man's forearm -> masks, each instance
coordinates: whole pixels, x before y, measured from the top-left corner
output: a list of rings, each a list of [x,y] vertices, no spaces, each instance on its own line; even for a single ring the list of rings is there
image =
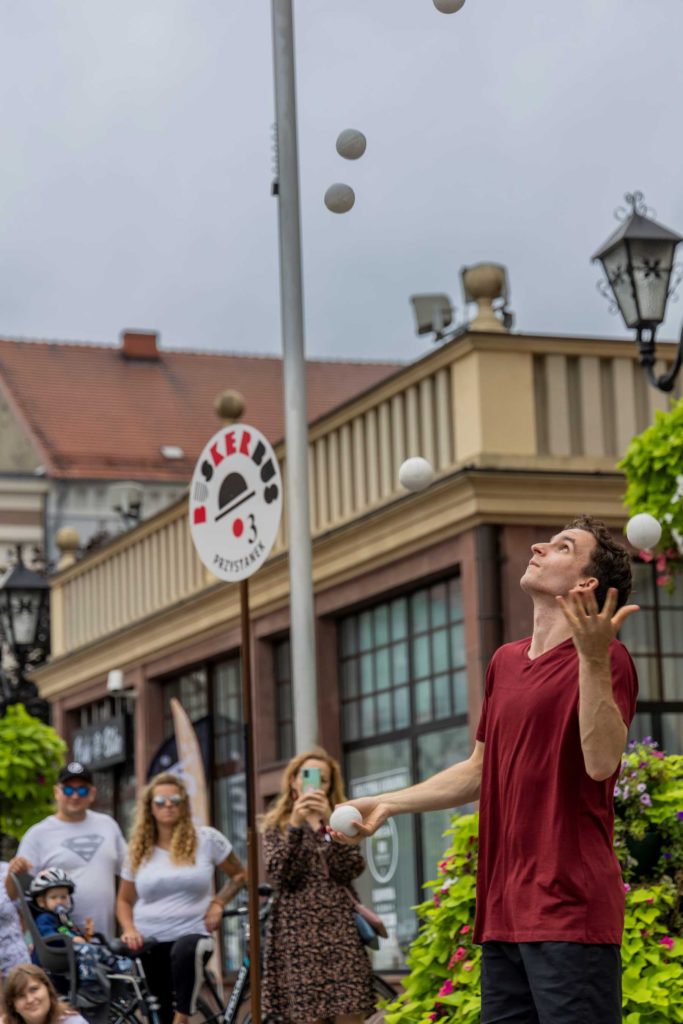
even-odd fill
[[[619,709],[614,700],[609,655],[605,658],[594,662],[579,656],[579,722],[581,743],[586,771],[593,780],[601,781],[610,777],[619,765],[626,741],[627,730]]]
[[[420,783],[402,790],[385,794],[381,798],[382,804],[388,808],[389,816],[401,813],[416,813],[453,808],[479,799],[481,776],[481,761],[471,759],[456,764]]]

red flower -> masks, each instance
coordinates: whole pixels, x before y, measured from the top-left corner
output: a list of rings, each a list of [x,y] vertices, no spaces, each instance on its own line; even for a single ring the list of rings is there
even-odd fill
[[[471,930],[471,926],[469,924],[465,924],[460,930],[460,934],[466,934]]]
[[[441,996],[452,994],[453,990],[453,983],[449,977],[444,983],[439,991],[438,995]]]

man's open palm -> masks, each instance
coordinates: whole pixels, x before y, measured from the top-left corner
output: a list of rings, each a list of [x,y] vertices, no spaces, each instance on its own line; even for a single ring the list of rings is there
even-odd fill
[[[577,589],[570,591],[567,596],[557,598],[567,621],[570,625],[575,646],[579,654],[589,659],[599,659],[604,657],[611,642],[617,634],[626,618],[640,609],[638,605],[626,605],[617,610],[617,589],[609,588],[602,610],[598,608],[594,592]]]

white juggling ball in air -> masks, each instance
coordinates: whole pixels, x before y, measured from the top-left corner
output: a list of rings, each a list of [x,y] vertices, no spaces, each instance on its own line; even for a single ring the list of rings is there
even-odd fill
[[[333,183],[327,190],[324,197],[324,202],[327,208],[332,212],[339,214],[347,212],[352,208],[355,202],[355,195],[353,189],[349,186],[343,183]]]
[[[449,14],[455,13],[462,9],[465,3],[465,0],[433,0],[435,8],[442,13]]]
[[[354,822],[362,822],[362,816],[359,810],[355,807],[349,804],[343,804],[336,807],[332,812],[329,823],[331,828],[349,837],[356,835],[357,829]]]
[[[630,518],[627,524],[626,533],[629,542],[636,548],[640,550],[648,550],[656,546],[660,539],[662,531],[662,527],[657,519],[649,513],[639,513]]]
[[[365,153],[367,142],[365,135],[357,129],[346,129],[340,133],[336,141],[336,149],[339,155],[348,160],[355,160],[361,157]]]
[[[417,492],[425,489],[432,483],[434,476],[434,471],[432,466],[429,461],[422,457],[412,457],[405,460],[402,464],[399,470],[399,481],[402,486],[410,491]]]

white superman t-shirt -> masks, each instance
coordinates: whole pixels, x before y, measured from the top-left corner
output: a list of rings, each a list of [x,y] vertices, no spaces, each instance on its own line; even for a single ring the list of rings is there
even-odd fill
[[[74,881],[73,916],[76,924],[82,926],[86,917],[93,917],[95,930],[109,937],[115,935],[115,879],[121,872],[126,852],[126,844],[117,822],[109,815],[88,810],[83,821],[77,822],[61,821],[55,816],[51,816],[31,827],[22,838],[17,853],[30,861],[32,875],[45,868],[58,867],[66,871]]]

